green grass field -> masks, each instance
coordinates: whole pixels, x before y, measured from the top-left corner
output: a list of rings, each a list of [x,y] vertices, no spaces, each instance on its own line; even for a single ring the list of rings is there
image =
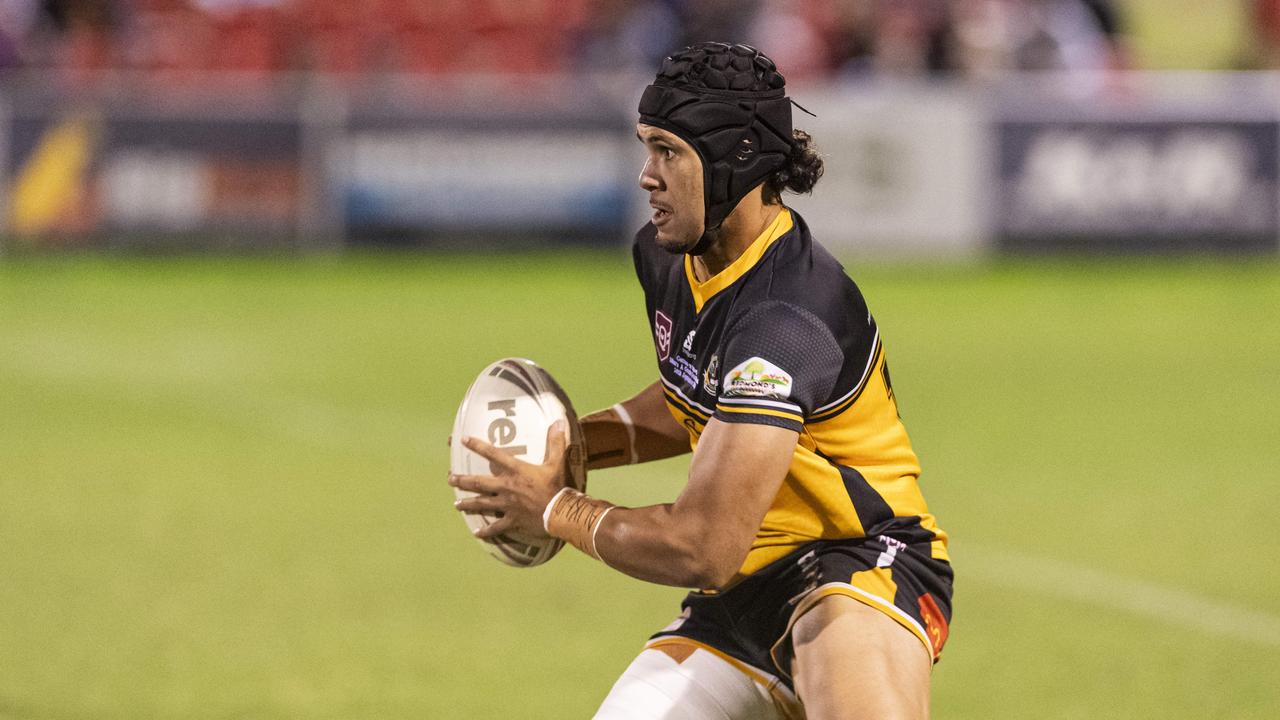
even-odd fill
[[[49,258],[0,262],[0,718],[586,718],[646,637],[674,615],[682,591],[633,582],[571,551],[532,571],[501,567],[468,537],[445,482],[447,433],[460,395],[484,363],[507,354],[534,357],[559,377],[582,411],[609,404],[650,381],[655,370],[640,296],[620,252],[513,256],[383,256],[297,259]],[[900,406],[924,465],[923,488],[953,541],[958,580],[952,639],[934,677],[935,718],[1273,718],[1280,701],[1280,262],[1112,260],[852,267],[883,328]],[[593,492],[629,504],[670,500],[683,483],[684,460],[593,475]]]

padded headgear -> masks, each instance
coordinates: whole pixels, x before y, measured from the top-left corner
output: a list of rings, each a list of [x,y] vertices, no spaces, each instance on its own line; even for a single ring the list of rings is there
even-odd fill
[[[711,231],[716,230],[744,196],[785,165],[793,145],[791,102],[785,95],[785,80],[771,59],[756,49],[746,45],[711,42],[692,45],[664,59],[654,83],[646,87],[639,104],[640,122],[667,130],[690,144],[702,159],[705,212],[704,236],[687,252],[696,255],[706,251]]]

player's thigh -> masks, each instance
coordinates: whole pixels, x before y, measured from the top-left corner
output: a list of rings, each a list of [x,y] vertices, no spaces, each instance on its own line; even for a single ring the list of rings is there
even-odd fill
[[[792,634],[794,653],[793,674],[797,693],[805,708],[808,720],[848,720],[864,718],[882,720],[918,720],[928,717],[931,660],[920,639],[884,613],[848,596],[832,595],[823,599],[796,621]]]
[[[617,681],[595,715],[595,720],[783,720],[767,690],[729,662],[709,651],[691,645],[675,650],[649,648],[641,652]]]

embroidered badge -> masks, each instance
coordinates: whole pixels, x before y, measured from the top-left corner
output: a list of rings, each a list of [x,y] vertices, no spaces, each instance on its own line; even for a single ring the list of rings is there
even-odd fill
[[[670,356],[673,327],[672,320],[664,313],[660,310],[655,311],[654,325],[655,339],[658,356],[660,361],[666,361]]]
[[[719,380],[718,376],[719,368],[719,355],[714,353],[703,375],[703,390],[710,395],[715,396],[717,395]]]

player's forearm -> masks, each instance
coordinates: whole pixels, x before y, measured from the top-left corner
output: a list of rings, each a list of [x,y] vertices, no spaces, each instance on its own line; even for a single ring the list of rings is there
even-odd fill
[[[730,424],[714,419],[705,428],[690,468],[688,483],[675,503],[637,508],[623,508],[565,487],[546,504],[542,517],[544,530],[620,571],[650,582],[693,588],[721,588],[731,581],[744,562],[759,527],[787,474],[798,435],[795,431],[761,424]]]
[[[587,450],[587,468],[591,470],[662,459],[689,452],[690,448],[687,430],[675,422],[666,407],[659,382],[655,383],[633,397],[616,406],[592,413],[582,418],[581,422]]]
[[[705,519],[683,516],[675,503],[636,508],[615,508],[597,533],[595,539],[597,554],[608,565],[633,577],[653,583],[696,589],[720,588],[728,584],[742,564],[750,547],[750,534],[736,540],[716,535]]]
[[[552,535],[565,540],[584,552],[629,575],[649,582],[691,588],[711,588],[724,586],[740,566],[749,548],[751,533],[727,533],[677,503],[634,508],[621,507],[567,488],[554,497],[544,512],[544,527]]]

